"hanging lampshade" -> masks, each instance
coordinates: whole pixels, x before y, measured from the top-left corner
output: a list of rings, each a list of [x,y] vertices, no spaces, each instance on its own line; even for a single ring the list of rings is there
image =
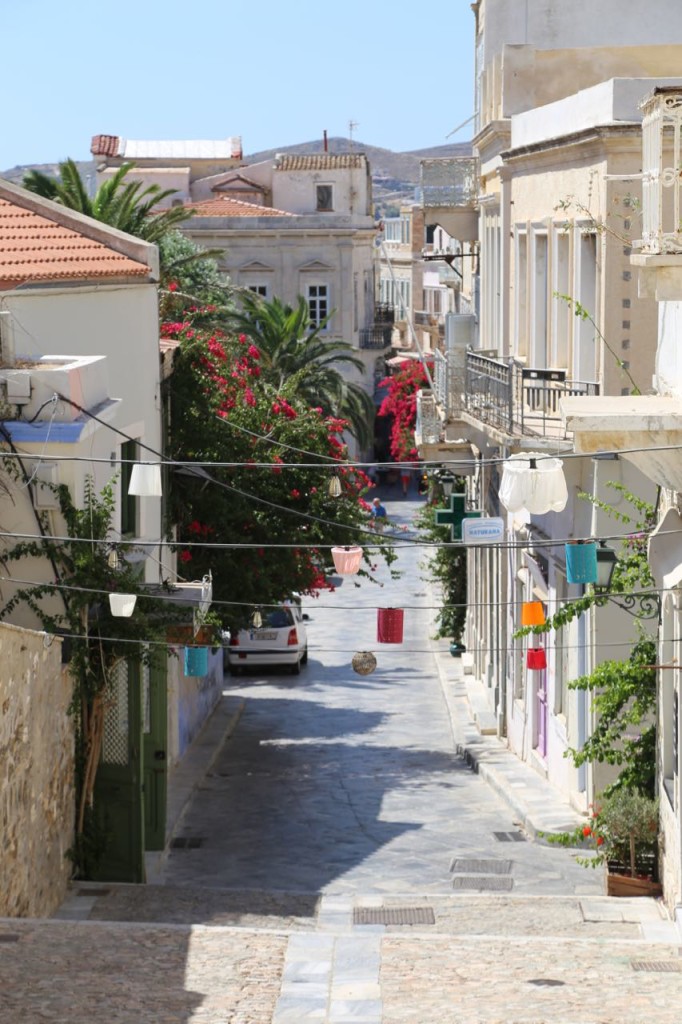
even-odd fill
[[[546,653],[543,647],[537,648],[529,648],[527,652],[527,668],[530,670],[541,670],[547,668]]]
[[[112,593],[109,596],[109,601],[111,614],[116,617],[131,617],[136,603],[136,595],[132,594]]]
[[[377,641],[380,643],[392,643],[399,644],[403,642],[403,629],[404,613],[403,609],[395,608],[379,608],[377,611]]]
[[[128,495],[146,497],[158,497],[162,495],[161,476],[161,468],[160,463],[135,463],[132,468],[128,490]]]
[[[511,512],[516,512],[524,509],[530,513],[544,514],[550,511],[562,511],[568,502],[568,493],[561,460],[538,453],[521,453],[512,456],[505,462],[499,493],[500,502]]]
[[[351,664],[353,669],[357,674],[364,675],[369,675],[376,669],[377,661],[375,657],[371,652],[364,651],[354,653]]]
[[[530,626],[543,625],[545,622],[545,616],[542,603],[539,601],[533,601],[522,603],[521,620],[521,626]]]
[[[251,620],[251,624],[254,629],[260,629],[263,625],[263,621],[261,612],[259,609],[255,609],[252,615]]]
[[[598,582],[597,559],[597,545],[593,542],[574,542],[565,545],[566,568],[566,576],[569,584],[583,584],[594,583]]]
[[[330,497],[339,497],[342,493],[342,486],[340,478],[336,475],[333,475],[330,480],[328,486],[328,493]]]
[[[336,571],[341,575],[354,575],[358,573],[360,567],[362,556],[362,548],[359,546],[346,546],[344,547],[333,547],[331,551]]]
[[[184,652],[184,675],[194,677],[205,677],[208,673],[208,647],[185,647]]]

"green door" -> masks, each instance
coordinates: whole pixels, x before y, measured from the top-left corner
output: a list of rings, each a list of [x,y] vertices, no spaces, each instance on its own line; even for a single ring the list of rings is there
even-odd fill
[[[112,673],[111,686],[105,712],[102,754],[95,787],[95,810],[106,839],[106,848],[93,877],[99,881],[144,882],[144,828],[142,782],[142,759],[143,755],[142,732],[141,671],[139,661],[121,660]]]
[[[165,840],[167,788],[167,658],[161,655],[152,659],[151,664],[142,666],[143,750],[143,778],[145,849],[150,850],[164,850]]]

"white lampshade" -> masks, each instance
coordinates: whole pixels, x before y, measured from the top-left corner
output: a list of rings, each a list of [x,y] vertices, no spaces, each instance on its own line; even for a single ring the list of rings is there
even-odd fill
[[[132,594],[112,593],[109,596],[110,610],[112,615],[116,617],[131,617],[136,603],[136,595]]]
[[[342,493],[342,487],[341,482],[338,476],[335,475],[330,478],[328,485],[328,493],[330,497],[339,497]]]
[[[161,467],[159,463],[135,463],[132,468],[128,491],[129,495],[145,497],[158,497],[162,496],[161,475]]]
[[[336,571],[341,575],[354,575],[358,573],[362,557],[362,548],[358,546],[353,546],[349,547],[333,547],[331,551]]]
[[[544,514],[550,511],[560,511],[565,508],[568,500],[568,492],[561,459],[530,452],[513,455],[505,463],[499,493],[500,502],[511,512],[516,512],[524,509],[530,513]]]

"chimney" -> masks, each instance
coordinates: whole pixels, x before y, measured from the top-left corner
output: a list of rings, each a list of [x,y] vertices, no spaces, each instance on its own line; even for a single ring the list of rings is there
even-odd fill
[[[327,130],[323,130],[323,150],[326,154],[328,151],[328,145]]]

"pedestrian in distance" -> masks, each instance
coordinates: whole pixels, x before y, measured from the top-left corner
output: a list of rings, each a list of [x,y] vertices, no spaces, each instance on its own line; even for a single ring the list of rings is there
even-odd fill
[[[370,511],[372,528],[378,533],[382,533],[387,521],[387,512],[379,497],[375,497],[372,502],[371,510]]]

